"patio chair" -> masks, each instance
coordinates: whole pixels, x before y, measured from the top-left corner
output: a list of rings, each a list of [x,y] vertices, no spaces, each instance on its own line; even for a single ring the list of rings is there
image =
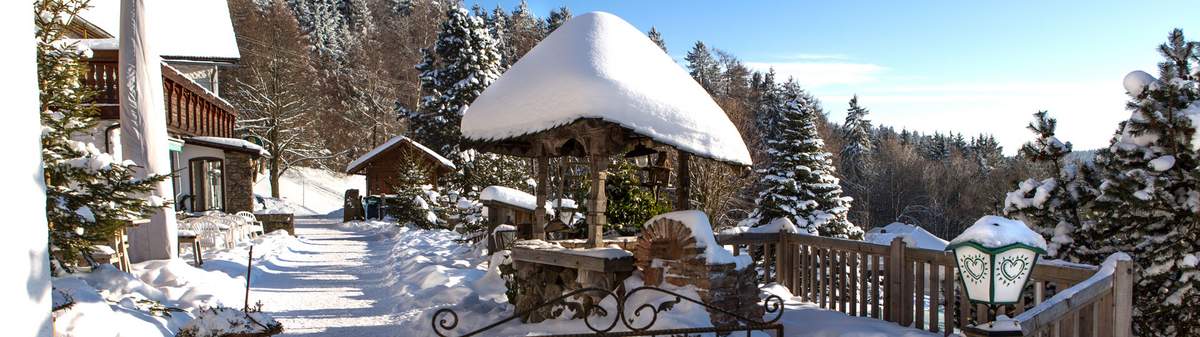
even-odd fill
[[[186,245],[191,246],[193,255],[194,266],[201,266],[203,262],[201,246],[199,239],[199,229],[196,223],[196,218],[186,218],[178,221],[177,224],[178,229],[177,234],[178,243],[177,248],[177,254],[182,255],[183,248]]]
[[[253,213],[246,211],[239,211],[234,215],[241,217],[246,220],[249,224],[249,231],[252,238],[256,238],[264,234],[264,227],[261,221],[257,220],[257,217]]]

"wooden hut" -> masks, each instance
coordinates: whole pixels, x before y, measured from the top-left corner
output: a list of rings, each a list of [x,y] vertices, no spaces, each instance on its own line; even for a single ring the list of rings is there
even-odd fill
[[[421,144],[403,136],[396,136],[353,161],[347,166],[346,173],[351,174],[362,174],[366,175],[367,195],[377,195],[396,194],[395,188],[400,184],[396,181],[401,172],[412,164],[424,170],[428,184],[436,186],[439,178],[455,169],[453,162]]]

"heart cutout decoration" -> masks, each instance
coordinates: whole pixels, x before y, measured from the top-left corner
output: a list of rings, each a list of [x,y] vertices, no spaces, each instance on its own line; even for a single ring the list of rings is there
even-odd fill
[[[985,259],[981,256],[969,256],[962,259],[961,263],[961,267],[965,270],[967,275],[973,282],[977,282],[984,278],[986,272]]]
[[[1001,275],[1010,283],[1015,282],[1017,278],[1024,274],[1028,266],[1028,262],[1021,258],[1011,257],[1013,258],[1007,258],[1002,261],[1000,267]]]

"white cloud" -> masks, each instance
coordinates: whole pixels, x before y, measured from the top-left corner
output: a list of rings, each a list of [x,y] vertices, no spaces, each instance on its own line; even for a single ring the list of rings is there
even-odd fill
[[[772,68],[776,71],[779,80],[785,80],[790,77],[794,78],[806,88],[815,88],[832,85],[855,85],[879,82],[878,75],[887,68],[874,64],[843,62],[805,62],[789,61],[787,62],[745,62],[747,66],[754,70],[765,71]]]

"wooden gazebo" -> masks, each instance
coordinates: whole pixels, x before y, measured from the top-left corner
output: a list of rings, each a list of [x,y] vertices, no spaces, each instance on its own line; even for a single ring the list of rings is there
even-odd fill
[[[606,205],[604,186],[607,167],[612,156],[641,153],[676,151],[679,158],[675,166],[678,175],[677,198],[686,201],[689,193],[687,165],[690,156],[695,155],[736,165],[749,166],[751,160],[740,134],[719,106],[689,75],[638,30],[618,17],[605,13],[589,13],[572,19],[545,39],[481,94],[464,114],[461,130],[468,146],[483,151],[536,159],[536,205],[545,204],[548,192],[549,158],[569,156],[586,158],[589,168],[590,189],[586,204],[586,219],[589,247],[602,247]],[[544,208],[538,208],[534,217],[533,239],[544,239],[542,228],[547,220]],[[676,202],[677,208],[686,208],[686,202]]]

